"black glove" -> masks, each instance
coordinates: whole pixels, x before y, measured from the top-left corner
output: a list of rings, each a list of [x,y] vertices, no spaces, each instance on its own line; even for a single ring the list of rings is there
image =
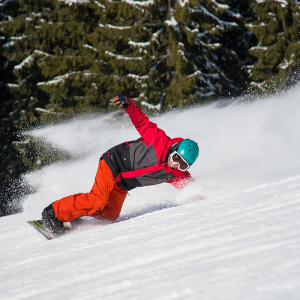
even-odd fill
[[[112,101],[113,102],[115,106],[117,106],[121,108],[126,108],[130,105],[130,101],[128,97],[122,95],[122,94],[118,94],[113,96]]]

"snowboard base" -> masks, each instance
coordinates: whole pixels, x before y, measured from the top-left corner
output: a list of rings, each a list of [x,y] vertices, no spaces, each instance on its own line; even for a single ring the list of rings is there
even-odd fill
[[[34,228],[41,234],[46,238],[49,240],[55,238],[54,234],[53,234],[47,230],[44,226],[44,221],[42,220],[35,220],[33,221],[27,221],[27,223],[31,225]]]

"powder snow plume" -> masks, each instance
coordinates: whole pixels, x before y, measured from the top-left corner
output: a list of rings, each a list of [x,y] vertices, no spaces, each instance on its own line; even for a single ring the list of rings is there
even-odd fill
[[[195,107],[179,111],[175,110],[151,119],[171,137],[181,137],[193,139],[198,142],[200,149],[199,158],[189,171],[197,181],[181,191],[166,183],[156,186],[134,189],[127,198],[121,214],[121,218],[142,214],[166,207],[179,205],[208,198],[224,195],[300,174],[300,86],[279,95],[268,98],[251,101],[238,99],[229,105],[223,106],[218,103],[206,106]],[[88,192],[93,184],[99,158],[101,154],[113,146],[120,143],[138,138],[138,134],[127,115],[120,117],[120,113],[116,112],[82,119],[74,120],[69,122],[28,132],[28,134],[48,141],[55,147],[79,158],[68,162],[54,164],[36,172],[26,175],[26,181],[37,188],[37,192],[26,197],[24,204],[25,212],[31,218],[37,218],[44,207],[50,203],[65,196],[81,192]]]

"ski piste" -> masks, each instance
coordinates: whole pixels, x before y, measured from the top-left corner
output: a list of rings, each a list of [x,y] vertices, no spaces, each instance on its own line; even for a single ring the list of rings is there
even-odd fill
[[[34,220],[32,221],[27,221],[28,225],[29,224],[34,228],[41,234],[46,238],[49,240],[50,240],[56,237],[45,228],[44,227],[44,221],[42,220]]]

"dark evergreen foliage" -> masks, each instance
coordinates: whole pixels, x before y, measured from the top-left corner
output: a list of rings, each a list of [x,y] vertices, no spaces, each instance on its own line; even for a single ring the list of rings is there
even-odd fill
[[[274,93],[274,91],[280,91],[287,85],[287,81],[291,70],[297,71],[300,60],[300,6],[299,1],[291,0],[280,1],[278,0],[271,0],[267,1],[254,1],[252,5],[257,17],[248,27],[257,37],[258,43],[256,46],[250,49],[250,53],[256,58],[256,62],[249,68],[249,72],[252,79],[252,90],[262,93]]]

